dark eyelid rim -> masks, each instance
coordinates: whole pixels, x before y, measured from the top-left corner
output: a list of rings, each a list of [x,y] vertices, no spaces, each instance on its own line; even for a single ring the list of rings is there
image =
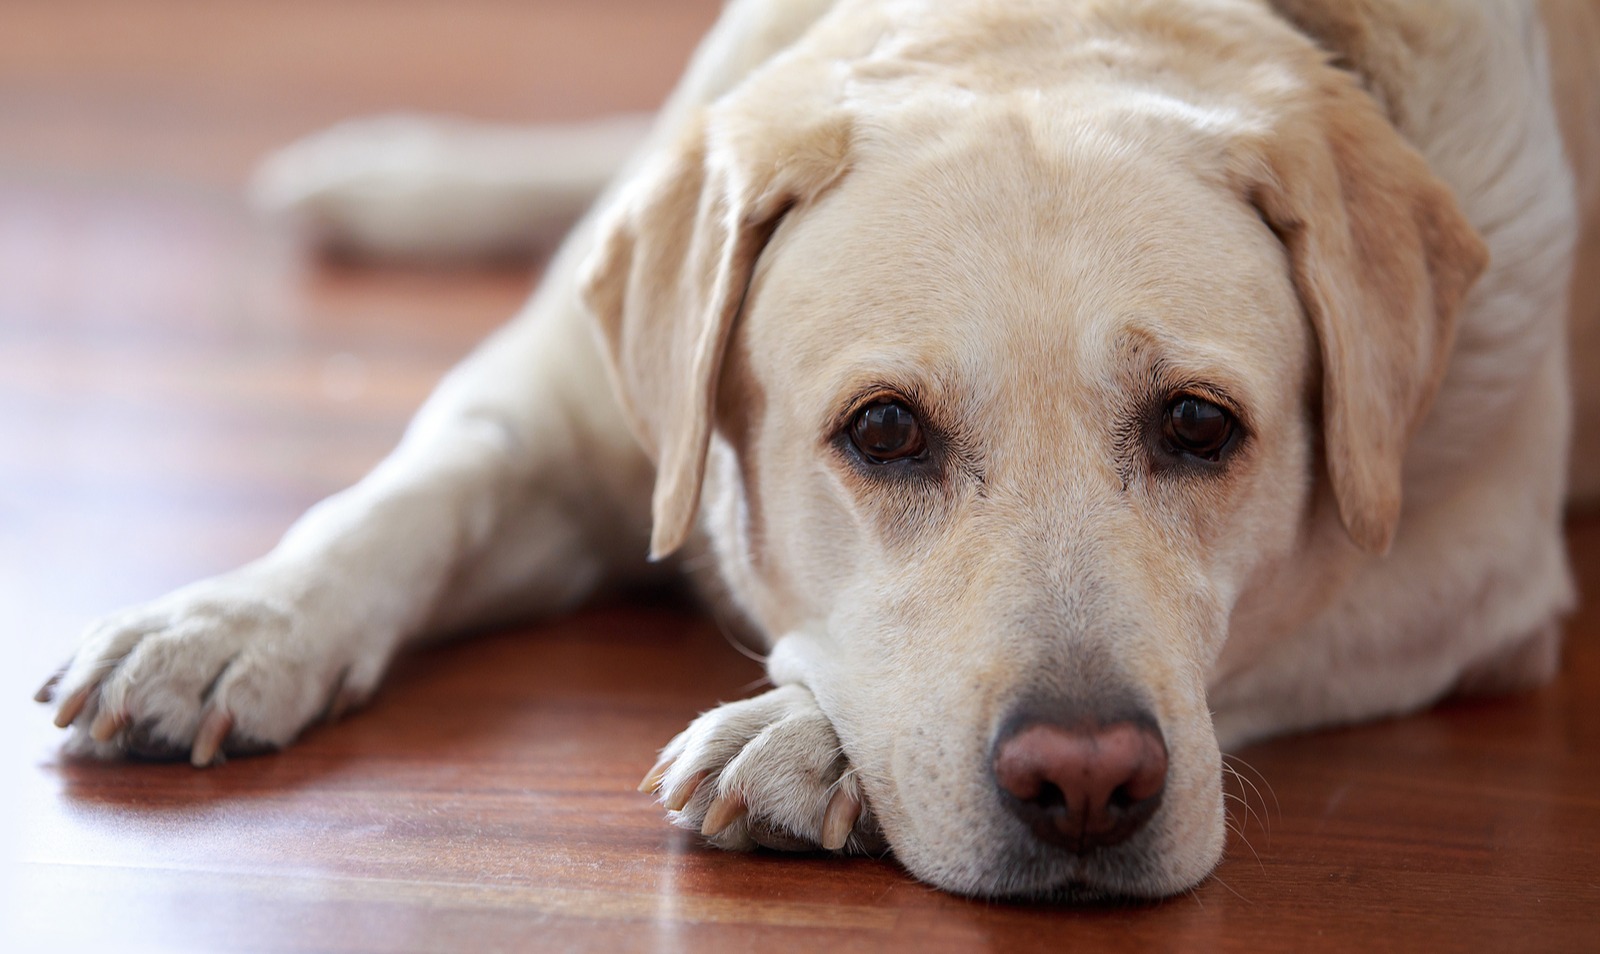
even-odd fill
[[[1118,473],[1125,488],[1129,483],[1136,468],[1133,448],[1140,445],[1139,433],[1147,434],[1146,441],[1159,436],[1166,412],[1175,402],[1185,397],[1193,397],[1212,403],[1221,408],[1233,419],[1233,431],[1220,458],[1214,461],[1177,452],[1173,462],[1180,468],[1197,468],[1201,473],[1218,474],[1225,472],[1231,461],[1254,442],[1254,427],[1244,407],[1228,388],[1215,382],[1215,378],[1191,369],[1178,370],[1163,360],[1157,360],[1148,369],[1141,384],[1132,395],[1133,403],[1116,428],[1113,439],[1116,452]],[[1153,452],[1156,445],[1148,445]]]
[[[984,482],[983,469],[966,448],[959,432],[948,429],[922,399],[923,390],[913,385],[891,384],[880,379],[854,390],[829,419],[821,436],[820,446],[824,451],[838,455],[860,474],[872,480],[892,480],[914,476],[924,480],[940,480],[959,473],[971,477],[981,487]],[[878,463],[868,461],[853,445],[850,433],[851,426],[861,411],[882,399],[905,404],[918,419],[927,446],[920,455]]]
[[[1202,381],[1192,380],[1179,386],[1162,389],[1162,395],[1153,402],[1153,417],[1147,419],[1154,439],[1161,429],[1167,412],[1176,402],[1188,397],[1204,400],[1221,408],[1232,418],[1233,424],[1230,435],[1218,451],[1218,457],[1214,459],[1198,456],[1179,449],[1167,448],[1167,452],[1173,456],[1173,465],[1180,469],[1197,469],[1198,473],[1217,474],[1225,472],[1231,460],[1253,442],[1253,432],[1235,400],[1219,386]],[[1161,445],[1166,445],[1165,437],[1160,437]]]
[[[957,433],[944,426],[925,401],[922,389],[913,384],[877,379],[854,389],[849,397],[835,405],[836,409],[826,420],[820,435],[819,447],[837,452],[846,450],[839,441],[848,439],[849,428],[861,411],[872,404],[884,401],[904,403],[917,416],[932,450],[943,454],[953,451],[960,467],[971,472],[980,485],[984,482],[983,467],[966,459],[969,455],[960,449],[965,446]],[[1229,442],[1228,458],[1252,440],[1254,431],[1250,417],[1242,405],[1226,387],[1193,373],[1173,374],[1173,369],[1161,362],[1151,369],[1142,403],[1159,417],[1174,402],[1186,396],[1196,397],[1219,406],[1233,418],[1235,432]],[[1139,414],[1122,418],[1137,430]],[[1119,437],[1115,442],[1120,446],[1126,442]]]
[[[1129,395],[1134,407],[1147,414],[1152,405],[1158,413],[1185,394],[1212,402],[1227,411],[1246,435],[1254,433],[1253,418],[1231,388],[1216,382],[1230,378],[1224,365],[1210,361],[1177,360],[1174,355],[1183,353],[1181,343],[1159,332],[1159,328],[1138,328],[1128,334],[1121,343],[1122,358],[1143,370],[1135,372],[1137,379],[1125,383],[1132,385]]]
[[[1196,398],[1213,404],[1221,408],[1232,417],[1238,426],[1248,429],[1248,423],[1240,405],[1226,390],[1214,384],[1202,381],[1189,381],[1165,390],[1165,395],[1161,398],[1163,410],[1186,397]]]
[[[823,430],[822,443],[831,443],[836,436],[847,431],[861,411],[875,403],[903,403],[911,410],[924,430],[937,434],[943,432],[938,422],[927,412],[916,388],[878,382],[856,389],[849,398],[837,405],[839,409],[829,420]]]
[[[1222,407],[1234,420],[1235,424],[1247,434],[1254,432],[1252,421],[1242,402],[1235,397],[1229,388],[1216,382],[1224,374],[1210,374],[1191,368],[1175,368],[1167,359],[1158,357],[1148,369],[1141,402],[1146,409],[1153,405],[1162,413],[1174,402],[1185,396],[1196,397]]]

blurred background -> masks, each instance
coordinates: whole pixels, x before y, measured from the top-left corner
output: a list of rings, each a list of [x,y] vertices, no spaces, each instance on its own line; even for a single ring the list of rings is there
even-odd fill
[[[510,121],[557,120],[654,107],[676,78],[688,53],[715,16],[720,0],[4,0],[0,10],[0,149],[9,174],[24,170],[149,176],[225,186],[238,184],[264,151],[342,118],[393,111],[439,112]]]
[[[246,760],[230,775],[65,765],[57,756],[62,734],[30,696],[95,618],[260,556],[310,504],[360,478],[390,447],[439,376],[520,305],[538,276],[538,260],[474,269],[383,268],[324,262],[248,211],[243,188],[255,164],[271,150],[344,119],[403,111],[526,123],[654,108],[719,8],[718,0],[0,0],[0,648],[0,759],[18,783],[0,787],[0,949],[95,948],[216,950],[221,945],[283,950],[308,909],[282,920],[286,897],[275,888],[256,901],[248,878],[215,892],[217,866],[303,873],[348,864],[358,843],[382,857],[417,811],[366,811],[330,842],[311,802],[280,799],[317,786],[251,775],[288,764]],[[579,779],[588,790],[631,791],[630,777],[698,703],[684,703],[645,730],[612,780]],[[329,804],[351,805],[348,787],[404,791],[406,781],[344,778],[315,757],[300,763],[337,790]],[[548,767],[491,730],[507,711],[489,708],[469,735],[537,773]],[[403,937],[422,929],[380,913],[354,930]],[[214,872],[178,888],[152,874],[198,868]],[[335,924],[349,923],[348,908],[310,905]],[[447,725],[443,749],[460,752],[461,726]],[[461,690],[477,696],[484,677],[467,673]],[[345,743],[371,755],[374,743],[360,734]],[[83,917],[74,910],[87,891],[99,899]],[[489,662],[518,680],[528,667]],[[512,723],[515,737],[540,734],[525,722]],[[645,811],[652,837],[669,829]],[[738,657],[733,687],[751,678]],[[497,863],[470,855],[470,873]],[[521,853],[525,839],[499,839]],[[334,889],[312,881],[314,898]]]
[[[440,373],[515,309],[534,281],[537,263],[471,271],[365,268],[317,262],[289,236],[263,226],[246,209],[242,189],[254,165],[270,150],[346,118],[401,112],[433,113],[511,122],[562,120],[653,108],[662,99],[720,4],[715,0],[0,0],[0,624],[54,662],[90,618],[261,554],[304,507],[358,477],[387,450]],[[43,658],[11,670],[31,681]]]

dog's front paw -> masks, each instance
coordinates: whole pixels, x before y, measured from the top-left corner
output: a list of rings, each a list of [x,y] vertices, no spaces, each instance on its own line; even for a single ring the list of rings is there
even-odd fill
[[[669,743],[640,790],[658,793],[675,825],[700,832],[713,844],[730,850],[748,850],[758,845],[781,850],[876,851],[883,842],[854,772],[843,754],[835,730],[807,688],[786,685],[751,699],[725,704],[702,715]]]
[[[378,682],[387,654],[375,651],[328,613],[315,611],[295,576],[257,566],[193,585],[147,605],[116,614],[91,627],[68,664],[41,689],[35,699],[56,705],[56,725],[74,729],[66,747],[70,754],[103,757],[189,758],[196,766],[215,762],[220,753],[243,754],[282,747],[313,721],[337,714],[365,699]]]

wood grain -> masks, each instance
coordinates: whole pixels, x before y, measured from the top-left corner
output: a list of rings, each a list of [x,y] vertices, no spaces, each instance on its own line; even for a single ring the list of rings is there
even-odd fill
[[[405,659],[368,712],[313,731],[292,751],[197,772],[181,765],[84,765],[59,758],[59,735],[27,697],[93,617],[258,555],[302,508],[357,477],[396,440],[407,415],[445,368],[516,307],[534,279],[528,270],[405,272],[309,265],[247,218],[235,194],[251,160],[276,142],[346,115],[407,106],[504,118],[552,118],[649,105],[661,96],[715,1],[366,3],[79,0],[4,4],[0,34],[0,624],[13,656],[0,672],[0,754],[8,761],[0,909],[7,950],[309,951],[894,949],[1319,950],[1596,950],[1600,921],[1600,613],[1587,607],[1570,622],[1568,662],[1555,685],[1519,698],[1451,705],[1405,720],[1272,742],[1243,753],[1227,861],[1198,891],[1159,904],[1090,908],[981,904],[912,883],[891,861],[718,854],[670,827],[634,786],[658,747],[699,710],[750,691],[760,674],[707,620],[682,607],[616,603],[537,628],[488,635]],[[1600,520],[1574,522],[1571,541],[1584,592],[1600,587]]]

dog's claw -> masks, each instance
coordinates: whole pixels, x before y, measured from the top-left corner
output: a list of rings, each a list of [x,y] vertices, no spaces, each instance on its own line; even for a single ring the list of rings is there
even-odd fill
[[[789,684],[752,698],[724,704],[703,714],[667,745],[657,766],[644,778],[641,789],[656,792],[675,826],[701,834],[717,847],[733,850],[764,848],[785,851],[872,851],[883,841],[857,777],[843,753],[837,734],[807,688]]]
[[[673,763],[674,759],[668,758],[660,760],[655,765],[639,784],[638,791],[647,794],[653,794],[658,791],[665,776]]]
[[[705,771],[700,771],[689,776],[668,793],[663,800],[663,804],[669,811],[682,811],[692,798],[699,786],[709,774]]]
[[[362,694],[342,683],[334,695],[323,717],[323,721],[332,722],[341,719],[346,715],[363,704],[364,700]]]
[[[743,799],[736,792],[714,798],[708,808],[701,829],[701,834],[708,838],[717,835],[746,815],[748,809]]]
[[[197,731],[191,752],[191,764],[201,769],[215,763],[219,750],[233,727],[233,718],[225,709],[213,708],[204,715]]]
[[[862,803],[851,793],[841,786],[832,796],[825,810],[822,828],[822,844],[825,849],[835,851],[843,849],[862,812]]]
[[[93,694],[98,689],[98,683],[94,682],[81,688],[64,700],[54,719],[54,724],[60,728],[66,728],[72,725],[85,708]]]
[[[56,688],[64,677],[67,669],[63,666],[54,673],[40,688],[33,696],[34,701],[40,703],[48,703],[53,701]]]
[[[92,721],[89,731],[91,738],[98,742],[106,742],[110,740],[127,725],[128,717],[126,713],[107,710],[101,710]]]

